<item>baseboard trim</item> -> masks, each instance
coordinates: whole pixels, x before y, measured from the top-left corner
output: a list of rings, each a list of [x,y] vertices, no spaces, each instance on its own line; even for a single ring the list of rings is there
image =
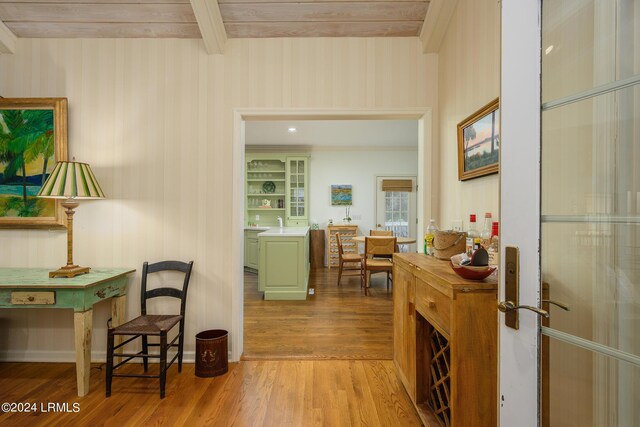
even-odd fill
[[[27,351],[8,350],[6,351],[0,351],[0,362],[30,362],[53,363],[75,363],[75,351]],[[106,353],[102,352],[92,352],[91,363],[106,363]],[[183,351],[183,363],[195,363],[195,351]],[[231,352],[228,352],[228,360],[231,360]]]

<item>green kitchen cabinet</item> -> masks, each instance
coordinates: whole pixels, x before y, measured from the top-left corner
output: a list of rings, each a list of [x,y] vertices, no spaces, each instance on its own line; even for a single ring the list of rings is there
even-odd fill
[[[259,155],[247,155],[245,166],[245,225],[251,224],[272,226],[278,224],[277,217],[284,218],[286,213],[285,204],[286,176],[286,156],[273,154],[263,154]]]
[[[245,230],[244,255],[244,266],[248,268],[253,270],[258,271],[259,267],[259,247],[258,234],[264,231],[264,229],[260,230]]]
[[[291,155],[280,153],[246,153],[245,161],[245,225],[273,226],[278,225],[278,217],[282,217],[284,225],[291,227],[298,226],[308,226],[308,166],[309,156],[299,154]]]
[[[309,261],[309,227],[287,227],[283,228],[274,228],[259,235],[259,258],[258,289],[264,292],[264,300],[305,300],[307,296],[310,266]]]
[[[286,157],[286,225],[290,227],[297,226],[307,226],[309,221],[308,208],[308,156]]]

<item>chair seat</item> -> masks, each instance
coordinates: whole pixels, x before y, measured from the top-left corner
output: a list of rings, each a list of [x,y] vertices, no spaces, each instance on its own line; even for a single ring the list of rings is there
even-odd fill
[[[347,253],[342,255],[342,258],[344,262],[360,262],[362,259],[362,255],[358,254],[355,254]]]
[[[366,260],[366,263],[367,269],[388,269],[392,268],[393,265],[391,260],[387,259],[373,258],[374,259],[370,259]]]
[[[113,335],[160,335],[161,331],[168,331],[182,320],[183,316],[181,315],[143,315],[114,328]]]

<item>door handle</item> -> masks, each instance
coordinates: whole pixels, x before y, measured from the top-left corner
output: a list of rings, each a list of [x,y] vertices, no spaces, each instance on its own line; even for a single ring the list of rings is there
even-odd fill
[[[569,306],[561,302],[545,299],[544,299],[540,301],[542,302],[540,303],[547,303],[552,304],[566,311],[570,311],[570,310]]]
[[[504,313],[514,310],[524,309],[532,311],[543,317],[549,318],[549,314],[546,310],[539,308],[527,305],[517,305],[513,302],[508,300],[498,303],[498,310]]]

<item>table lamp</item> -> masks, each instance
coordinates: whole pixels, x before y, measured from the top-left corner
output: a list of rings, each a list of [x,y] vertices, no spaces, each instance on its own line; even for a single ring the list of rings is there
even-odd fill
[[[57,270],[49,272],[49,277],[65,277],[69,278],[90,272],[90,267],[81,267],[73,263],[73,221],[74,209],[80,206],[76,199],[97,199],[105,197],[89,165],[73,161],[59,161],[56,166],[43,185],[37,197],[65,199],[61,204],[65,209],[67,217],[67,265]]]

